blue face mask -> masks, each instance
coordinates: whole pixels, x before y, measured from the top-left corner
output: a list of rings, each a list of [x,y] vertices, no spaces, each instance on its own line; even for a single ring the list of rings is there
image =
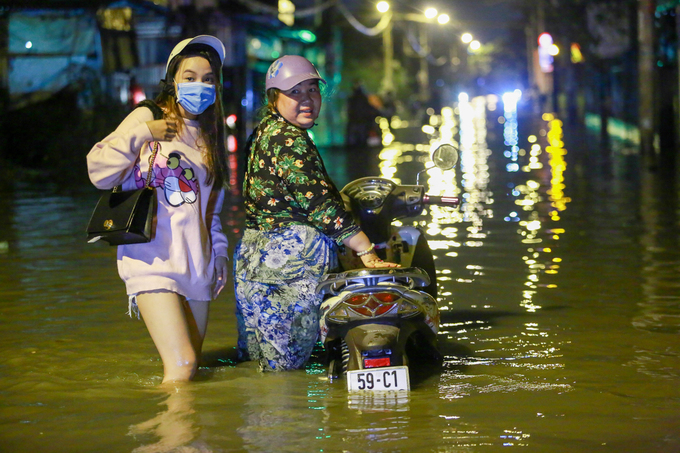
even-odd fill
[[[199,115],[205,111],[209,106],[213,105],[216,99],[216,94],[215,85],[207,84],[199,82],[189,82],[185,83],[177,83],[177,102],[189,113],[195,115]]]

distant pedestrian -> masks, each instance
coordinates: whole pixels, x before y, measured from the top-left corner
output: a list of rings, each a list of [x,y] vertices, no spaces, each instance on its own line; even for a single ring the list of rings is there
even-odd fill
[[[168,59],[161,92],[155,102],[163,113],[163,119],[155,120],[150,108],[137,108],[107,137],[93,147],[87,157],[90,179],[98,189],[108,189],[121,184],[123,190],[135,189],[145,181],[154,140],[161,145],[153,165],[151,185],[157,187],[158,204],[155,237],[148,243],[118,246],[118,271],[126,286],[131,314],[138,309],[161,356],[164,368],[164,382],[190,380],[196,372],[207,327],[210,300],[215,298],[225,286],[227,275],[227,239],[222,230],[219,216],[224,196],[223,186],[228,179],[224,138],[224,115],[222,110],[221,73],[225,50],[223,43],[213,36],[203,35],[181,41],[173,50]]]
[[[380,113],[378,109],[369,101],[369,97],[361,84],[357,82],[354,84],[352,93],[347,102],[347,119],[346,144],[350,146],[366,146],[372,130],[374,130],[376,125],[375,120]]]

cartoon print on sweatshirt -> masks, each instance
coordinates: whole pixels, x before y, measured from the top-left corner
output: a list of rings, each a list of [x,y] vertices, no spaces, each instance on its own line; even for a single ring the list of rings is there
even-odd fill
[[[191,204],[196,201],[199,188],[198,182],[191,167],[182,167],[181,154],[177,152],[172,152],[166,157],[159,152],[156,157],[153,167],[153,174],[151,179],[150,186],[162,189],[169,204],[174,207],[178,207],[185,203]],[[137,164],[134,170],[137,187],[142,188],[145,183],[141,176],[141,170]]]

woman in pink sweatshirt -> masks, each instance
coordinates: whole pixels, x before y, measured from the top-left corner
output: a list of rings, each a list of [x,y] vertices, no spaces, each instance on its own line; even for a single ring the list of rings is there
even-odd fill
[[[123,191],[144,187],[155,140],[160,145],[152,170],[151,185],[157,188],[158,205],[154,238],[148,243],[117,246],[117,261],[119,273],[125,283],[129,301],[129,312],[140,313],[159,352],[164,366],[164,382],[191,380],[197,369],[208,320],[209,302],[216,297],[225,285],[227,276],[227,239],[222,230],[219,216],[224,196],[223,186],[228,179],[224,137],[221,87],[221,70],[225,52],[223,42],[212,36],[203,35],[181,41],[173,50],[166,65],[166,77],[161,83],[163,88],[155,102],[163,112],[163,119],[155,120],[150,108],[138,107],[108,136],[93,147],[87,157],[89,175],[92,182],[98,189],[110,189],[120,184]]]

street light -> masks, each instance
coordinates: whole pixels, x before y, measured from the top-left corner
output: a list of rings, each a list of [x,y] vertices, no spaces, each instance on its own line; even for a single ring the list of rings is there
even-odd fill
[[[429,7],[424,10],[422,15],[414,13],[394,15],[390,10],[390,5],[387,1],[381,0],[376,5],[377,10],[384,15],[382,21],[386,18],[387,24],[382,32],[383,39],[384,59],[384,74],[382,84],[382,90],[388,92],[394,89],[393,82],[393,53],[392,30],[392,18],[403,20],[417,22],[420,26],[420,50],[416,51],[422,57],[420,60],[420,70],[418,76],[419,83],[421,86],[421,97],[425,100],[428,96],[427,81],[429,77],[427,55],[429,51],[426,32],[422,26],[436,22],[442,25],[449,23],[451,19],[449,15],[444,13],[440,14],[436,8]]]
[[[383,39],[383,45],[384,59],[383,63],[384,67],[384,74],[382,84],[382,89],[386,92],[391,92],[393,89],[393,53],[392,30],[392,21],[390,20],[382,33]],[[376,4],[377,10],[382,14],[386,14],[390,8],[388,1],[381,1]]]
[[[429,100],[429,72],[427,56],[426,54],[430,52],[428,43],[427,32],[424,28],[424,24],[436,22],[442,25],[446,24],[450,22],[450,15],[443,13],[439,13],[436,8],[428,7],[423,12],[425,18],[423,21],[423,16],[417,17],[413,17],[412,21],[419,22],[420,28],[420,35],[419,39],[420,49],[419,53],[421,57],[420,62],[420,69],[417,77],[420,87],[420,97],[423,102]]]
[[[472,34],[468,33],[464,33],[461,37],[462,42],[466,44],[469,44],[473,39],[473,38]]]
[[[390,6],[388,2],[384,1],[380,1],[376,6],[377,10],[381,13],[385,13],[389,10]]]

